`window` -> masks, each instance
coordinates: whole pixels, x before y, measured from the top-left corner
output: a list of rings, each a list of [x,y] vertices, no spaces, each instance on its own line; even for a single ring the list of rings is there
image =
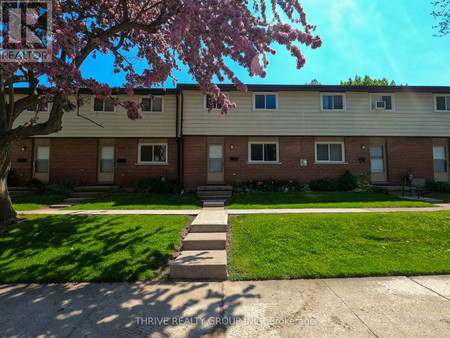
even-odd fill
[[[115,110],[115,108],[113,104],[113,100],[112,98],[108,98],[105,100],[100,99],[98,98],[94,98],[94,102],[93,109],[94,112],[114,112]]]
[[[322,110],[344,110],[345,104],[345,99],[344,94],[321,94],[321,102]]]
[[[263,162],[274,163],[278,162],[278,143],[250,142],[249,145],[249,162]]]
[[[334,162],[341,163],[345,161],[344,156],[344,145],[342,142],[338,143],[331,143],[325,142],[326,143],[319,142],[321,143],[316,143],[316,162]]]
[[[207,94],[205,95],[204,96],[204,109],[222,109],[222,105],[215,100],[212,100],[211,102],[211,95]],[[229,99],[229,96],[226,92],[225,94]]]
[[[112,173],[114,170],[114,147],[112,146],[102,146],[101,149],[100,171],[102,173]]]
[[[38,146],[40,147],[36,147],[36,154],[35,169],[35,173],[48,173],[49,171],[49,147],[44,147]]]
[[[139,144],[138,159],[139,163],[147,164],[158,163],[167,163],[167,144]]]
[[[256,110],[277,110],[278,108],[278,97],[277,93],[254,93],[253,100],[253,109]]]
[[[447,171],[447,164],[446,147],[444,146],[434,146],[433,149],[434,168],[434,172],[439,173],[446,173]]]
[[[391,94],[378,94],[376,95],[372,95],[370,96],[371,106],[371,110],[381,110],[394,111],[394,96]]]
[[[141,101],[142,106],[141,109],[142,112],[147,113],[145,112],[152,113],[150,112],[158,113],[162,113],[164,104],[163,103],[163,97],[160,97],[156,96],[152,98],[142,98]]]
[[[435,111],[438,112],[450,112],[450,95],[445,96],[443,95],[439,95],[435,96]]]
[[[48,111],[48,103],[44,102],[46,103],[39,103],[30,107],[27,108],[27,112],[41,112]]]

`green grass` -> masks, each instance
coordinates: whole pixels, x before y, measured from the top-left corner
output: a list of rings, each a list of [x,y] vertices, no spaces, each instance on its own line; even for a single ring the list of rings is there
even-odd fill
[[[65,209],[80,210],[90,210],[101,209],[110,210],[119,209],[123,210],[130,209],[146,209],[157,210],[166,209],[170,210],[179,209],[197,209],[201,207],[200,201],[191,193],[181,195],[169,194],[153,194],[131,193],[115,193],[111,194],[105,195],[93,200],[90,200],[85,203],[78,204],[74,206]]]
[[[55,195],[39,194],[31,195],[11,197],[14,209],[17,211],[35,210],[53,204],[61,202],[68,196],[64,195]]]
[[[274,192],[270,193],[259,193],[233,194],[230,204],[228,208],[233,209],[261,209],[266,208],[270,209],[287,208],[373,208],[378,207],[382,208],[391,207],[429,207],[434,205],[429,203],[418,201],[409,201],[395,196],[378,193],[362,192],[310,192],[306,193],[298,192],[290,192],[286,193],[280,192]]]
[[[432,192],[428,192],[424,194],[424,196],[441,200],[445,202],[446,203],[450,203],[450,193],[444,193]]]
[[[0,283],[37,282],[79,282],[83,281],[112,282],[143,280],[151,280],[161,276],[161,267],[165,265],[175,249],[180,243],[180,230],[187,225],[190,219],[183,216],[79,216],[29,215],[27,221],[0,233]]]
[[[229,279],[234,280],[307,278],[327,277],[430,274],[450,273],[450,212],[411,212],[348,214],[320,214],[244,215],[230,218],[233,230],[229,260]]]

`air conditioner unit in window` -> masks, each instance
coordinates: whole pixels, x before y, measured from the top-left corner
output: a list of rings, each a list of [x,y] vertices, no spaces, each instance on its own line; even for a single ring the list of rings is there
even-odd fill
[[[384,101],[375,101],[374,106],[373,108],[377,110],[382,110],[386,109],[386,102]]]

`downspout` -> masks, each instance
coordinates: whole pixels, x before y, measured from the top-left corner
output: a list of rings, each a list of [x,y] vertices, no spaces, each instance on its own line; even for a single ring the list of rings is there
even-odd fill
[[[181,98],[180,117],[180,131],[181,151],[181,184],[184,188],[184,144],[183,131],[184,111],[184,97],[182,89],[180,92],[181,94]]]
[[[180,100],[179,99],[179,90],[177,90],[176,93],[176,128],[175,132],[176,132],[175,138],[176,136],[177,150],[177,181],[181,186],[181,153],[180,155],[181,147],[179,133],[179,105]]]

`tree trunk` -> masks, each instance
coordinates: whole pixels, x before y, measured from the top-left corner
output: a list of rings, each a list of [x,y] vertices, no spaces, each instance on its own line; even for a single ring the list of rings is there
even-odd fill
[[[7,178],[9,173],[10,167],[10,146],[9,145],[0,148],[0,228],[17,222],[16,213],[13,208],[11,200],[9,194],[7,184]]]

